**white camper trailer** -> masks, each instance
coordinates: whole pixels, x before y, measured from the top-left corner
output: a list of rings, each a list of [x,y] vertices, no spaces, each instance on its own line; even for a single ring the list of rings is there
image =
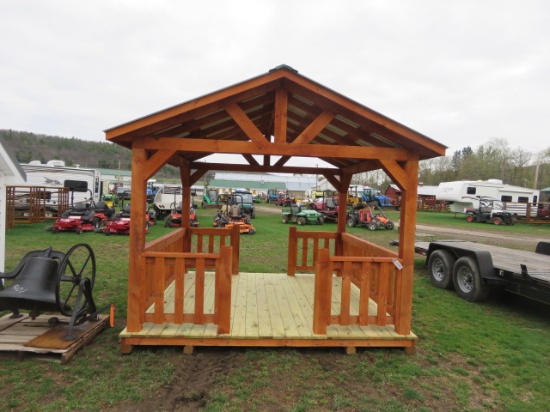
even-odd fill
[[[486,181],[463,181],[443,182],[439,184],[436,193],[436,200],[449,202],[451,211],[457,213],[465,213],[466,208],[475,208],[479,207],[479,201],[475,198],[484,197],[494,199],[503,203],[499,207],[504,208],[509,211],[518,216],[526,216],[526,204],[537,202],[541,193],[537,190],[505,184],[500,180],[496,179],[490,179]],[[532,213],[536,214],[536,207],[534,207]]]
[[[22,169],[26,172],[27,180],[26,184],[29,186],[43,186],[55,188],[67,187],[75,189],[69,192],[69,202],[77,203],[87,201],[91,197],[94,202],[98,202],[101,192],[101,187],[100,174],[97,170],[74,167],[66,167],[55,161],[51,161],[46,164],[41,164],[38,162],[34,161],[28,164],[21,164]],[[46,202],[46,205],[53,210],[56,210],[57,202],[54,191],[52,195]]]

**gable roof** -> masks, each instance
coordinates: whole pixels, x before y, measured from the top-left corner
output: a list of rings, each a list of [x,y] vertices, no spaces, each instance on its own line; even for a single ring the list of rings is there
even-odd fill
[[[193,162],[214,153],[241,154],[247,164],[224,169],[221,164],[216,170],[277,171],[301,170],[284,166],[292,156],[318,157],[336,168],[355,172],[380,169],[379,159],[404,160],[413,152],[420,160],[444,155],[446,147],[427,137],[300,74],[289,66],[281,65],[264,74],[197,98],[106,130],[106,139],[130,148],[138,146],[147,149],[150,155],[154,150],[174,148],[179,152],[169,159],[168,163],[178,167],[182,161]],[[263,161],[258,161],[253,155],[264,155]]]
[[[26,180],[26,174],[17,160],[14,154],[10,148],[3,146],[0,141],[0,175],[4,176],[4,183],[12,185],[22,185]]]

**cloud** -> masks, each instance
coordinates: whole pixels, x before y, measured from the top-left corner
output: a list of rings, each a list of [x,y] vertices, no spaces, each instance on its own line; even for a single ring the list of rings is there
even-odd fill
[[[282,63],[290,65],[306,76],[449,146],[449,154],[467,145],[475,147],[495,137],[505,138],[514,146],[537,152],[548,147],[546,132],[550,127],[547,112],[550,90],[549,68],[550,64],[549,28],[546,21],[550,11],[550,3],[543,0],[442,2],[434,0],[405,1],[293,1],[287,0],[211,2],[145,1],[44,2],[31,0],[23,2],[0,1],[0,74],[4,88],[0,105],[0,127],[70,137],[104,140],[103,130],[261,74]]]

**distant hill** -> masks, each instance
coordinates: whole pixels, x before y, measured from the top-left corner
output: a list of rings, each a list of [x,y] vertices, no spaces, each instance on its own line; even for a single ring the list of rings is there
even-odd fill
[[[38,160],[44,163],[50,160],[63,160],[67,166],[79,165],[86,168],[103,168],[108,169],[131,170],[131,151],[118,145],[107,142],[95,142],[78,139],[73,137],[69,138],[32,133],[28,132],[0,129],[0,142],[11,149],[20,163],[28,163],[33,160]],[[165,166],[156,176],[170,178],[179,177],[179,172],[175,167]]]

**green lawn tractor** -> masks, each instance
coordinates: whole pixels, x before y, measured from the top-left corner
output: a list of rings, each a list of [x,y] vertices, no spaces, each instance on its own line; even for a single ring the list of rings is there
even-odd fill
[[[283,223],[295,222],[299,225],[314,224],[319,224],[319,225],[324,223],[324,219],[323,215],[315,210],[306,208],[301,206],[297,204],[292,204],[290,207],[282,209],[282,219]]]

